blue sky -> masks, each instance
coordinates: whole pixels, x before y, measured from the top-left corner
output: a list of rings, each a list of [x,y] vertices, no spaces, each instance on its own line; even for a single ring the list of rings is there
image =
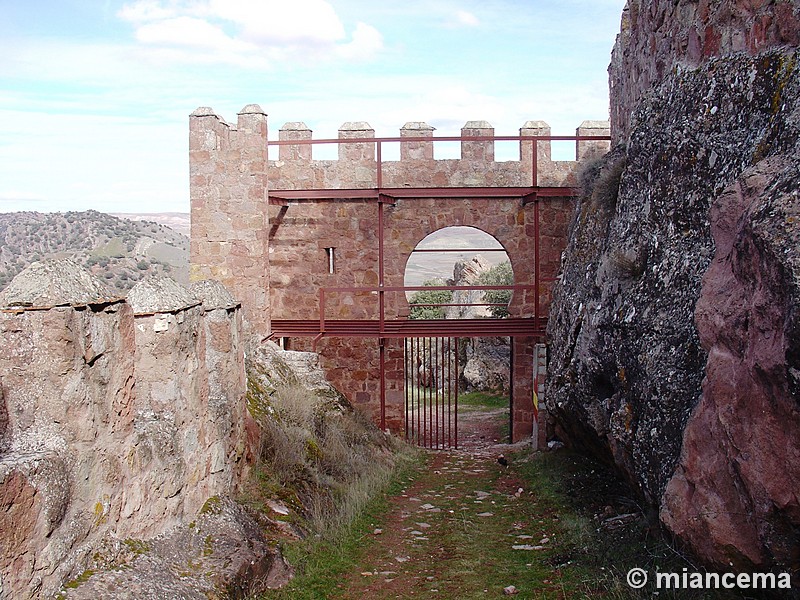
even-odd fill
[[[23,210],[54,211],[95,209],[110,212],[188,211],[188,116],[197,106],[210,106],[231,123],[242,106],[256,102],[268,113],[271,139],[286,121],[304,121],[318,137],[336,137],[337,128],[345,121],[368,121],[380,136],[394,136],[406,121],[425,121],[437,128],[436,135],[456,135],[467,120],[489,120],[498,135],[514,135],[526,120],[546,120],[555,134],[571,134],[583,120],[608,118],[607,67],[625,0],[411,0],[375,2],[363,0],[0,0],[0,208],[0,212]]]

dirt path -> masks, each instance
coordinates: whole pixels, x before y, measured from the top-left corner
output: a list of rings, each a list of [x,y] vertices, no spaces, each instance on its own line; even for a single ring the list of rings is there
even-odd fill
[[[409,478],[406,489],[391,499],[391,509],[385,520],[364,538],[365,551],[360,564],[339,584],[340,598],[411,598],[415,597],[466,598],[503,597],[503,588],[513,585],[520,590],[520,597],[559,597],[558,593],[543,595],[553,579],[549,565],[541,574],[540,565],[531,557],[545,549],[552,534],[552,517],[538,507],[536,496],[525,489],[513,463],[506,468],[497,459],[514,448],[495,444],[508,411],[467,412],[460,423],[462,444],[459,450],[430,452],[426,468],[414,478]],[[530,582],[537,581],[538,592],[533,593]]]

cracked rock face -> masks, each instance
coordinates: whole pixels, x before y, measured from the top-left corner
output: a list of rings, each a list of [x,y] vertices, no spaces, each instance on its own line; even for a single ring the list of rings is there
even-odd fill
[[[119,300],[105,302],[88,274],[63,263],[58,268],[33,266],[16,277],[9,287],[14,295],[32,304],[0,310],[0,597],[29,598],[52,597],[64,583],[107,565],[95,557],[106,540],[154,537],[193,517],[209,497],[235,492],[248,468],[258,440],[246,411],[242,325],[238,304],[230,305],[222,290],[214,289],[208,311],[200,307],[200,301],[174,282],[148,281],[132,294],[145,314],[134,315],[129,303]],[[251,557],[241,558],[241,576],[246,579]],[[166,578],[152,586],[172,585]],[[17,295],[20,289],[41,294]]]
[[[233,297],[224,285],[218,281],[214,280],[202,280],[192,284],[189,291],[198,299],[202,302],[203,309],[207,311],[218,309],[231,309],[240,305]]]
[[[696,69],[675,69],[638,105],[627,146],[620,146],[586,174],[586,192],[577,207],[570,244],[564,255],[562,283],[556,290],[548,328],[553,344],[549,369],[547,402],[571,443],[612,460],[659,513],[664,524],[706,562],[719,566],[798,566],[800,514],[798,499],[798,345],[799,290],[798,193],[800,186],[800,80],[796,50],[776,49],[754,56],[743,53],[712,59]]]

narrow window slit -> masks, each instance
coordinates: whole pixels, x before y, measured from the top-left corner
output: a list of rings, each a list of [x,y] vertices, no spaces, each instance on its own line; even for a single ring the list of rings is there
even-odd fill
[[[328,271],[331,275],[335,273],[335,247],[329,247],[325,249],[328,265]]]

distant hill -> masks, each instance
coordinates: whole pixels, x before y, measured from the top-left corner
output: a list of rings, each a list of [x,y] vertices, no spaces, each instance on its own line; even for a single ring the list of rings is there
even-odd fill
[[[152,221],[168,227],[188,237],[190,234],[190,213],[172,212],[165,212],[161,213],[109,213],[113,216],[123,219],[128,219],[134,221]]]
[[[166,274],[182,283],[188,283],[189,240],[187,236],[154,221],[121,219],[111,215],[94,211],[47,213],[30,212],[0,213],[0,289],[4,288],[13,277],[32,262],[52,258],[71,257],[101,278],[111,287],[123,295],[138,281],[151,274]]]

